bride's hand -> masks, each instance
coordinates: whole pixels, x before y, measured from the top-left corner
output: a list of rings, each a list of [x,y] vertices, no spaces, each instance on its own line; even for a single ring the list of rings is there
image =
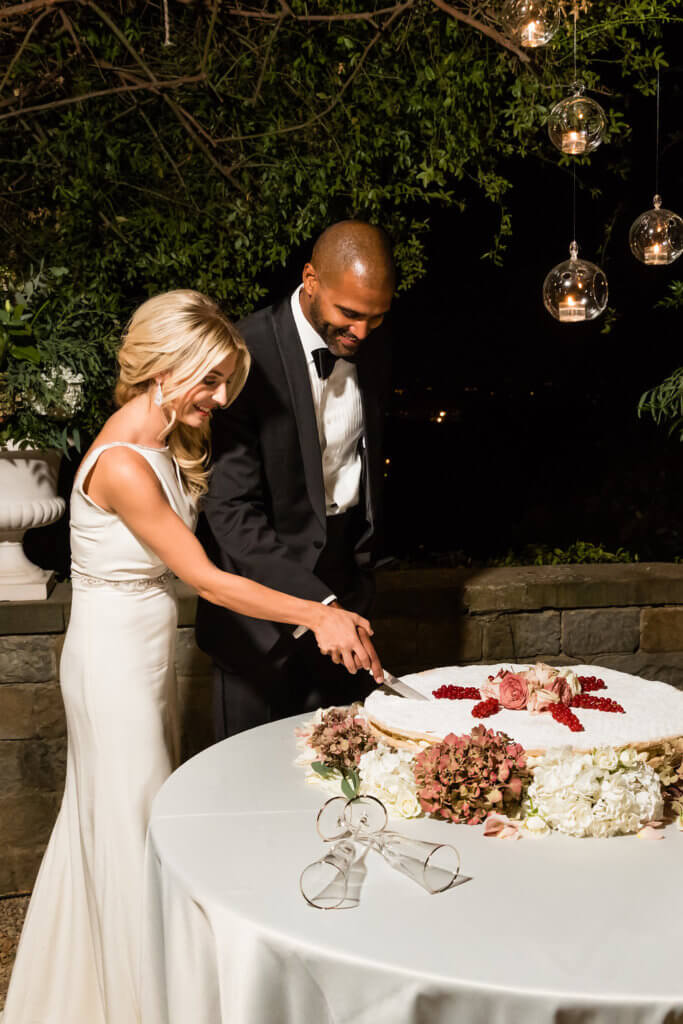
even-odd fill
[[[330,656],[335,663],[343,664],[350,673],[355,674],[358,668],[369,671],[379,684],[383,681],[384,673],[370,638],[373,632],[369,621],[356,613],[344,610],[336,604],[320,605],[318,611],[318,621],[312,626],[321,653]]]

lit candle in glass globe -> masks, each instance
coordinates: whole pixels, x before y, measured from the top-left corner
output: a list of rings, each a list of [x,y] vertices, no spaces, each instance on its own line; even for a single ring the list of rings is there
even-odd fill
[[[570,259],[554,267],[546,276],[543,286],[543,295],[544,305],[554,318],[564,323],[575,323],[594,319],[602,313],[607,305],[608,291],[607,279],[603,271],[595,264],[578,258],[578,244],[573,240],[570,246]]]
[[[599,104],[590,98],[585,96],[583,83],[577,82],[574,86],[573,95],[559,102],[552,108],[548,122],[548,131],[551,141],[561,152],[573,155],[578,155],[594,151],[602,142],[607,121],[603,110]]]
[[[629,242],[631,250],[636,258],[647,265],[667,265],[673,263],[683,252],[683,219],[671,211],[661,208],[662,200],[661,195],[654,195],[654,209],[645,212],[632,224],[629,234]]]
[[[559,27],[560,17],[559,6],[552,0],[506,0],[501,13],[501,20],[508,34],[523,46],[532,48],[544,45],[551,39]]]

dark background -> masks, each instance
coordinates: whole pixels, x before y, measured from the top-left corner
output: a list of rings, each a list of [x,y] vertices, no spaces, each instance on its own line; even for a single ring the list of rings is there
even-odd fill
[[[621,545],[644,560],[672,560],[683,553],[680,480],[683,469],[683,444],[648,419],[637,419],[638,397],[682,364],[682,314],[653,308],[667,293],[668,284],[683,275],[683,257],[670,267],[647,267],[635,261],[627,245],[631,221],[653,205],[655,159],[655,99],[636,95],[626,98],[624,112],[633,129],[624,180],[614,175],[611,147],[602,145],[588,163],[577,163],[577,239],[582,257],[600,263],[609,280],[610,331],[602,333],[608,318],[578,325],[558,325],[543,308],[541,289],[546,273],[567,258],[572,234],[572,175],[548,140],[546,163],[521,159],[510,169],[513,236],[500,269],[481,259],[495,231],[500,212],[474,198],[463,214],[457,209],[431,210],[431,229],[426,241],[427,274],[408,294],[399,294],[389,317],[394,341],[394,405],[386,427],[387,552],[413,563],[477,563],[537,544],[565,547],[580,538],[614,551]],[[662,148],[660,187],[665,207],[683,214],[683,68],[662,75]],[[68,515],[58,523],[27,534],[27,553],[41,564],[68,574]],[[286,268],[268,276],[268,303],[295,287],[309,250],[293,252]],[[64,460],[60,492],[68,496],[76,464]],[[605,246],[606,224],[613,226]]]

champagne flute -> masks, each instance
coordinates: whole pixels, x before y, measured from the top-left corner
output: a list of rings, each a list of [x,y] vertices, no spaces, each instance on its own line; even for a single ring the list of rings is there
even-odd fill
[[[348,800],[344,797],[334,797],[327,801],[318,813],[316,823],[319,835],[327,842],[334,843],[328,853],[305,868],[300,877],[300,889],[307,902],[318,909],[335,909],[343,904],[347,896],[350,870],[354,859],[356,840],[367,838],[384,828],[387,822],[387,812],[382,802],[372,796],[361,796]]]
[[[390,866],[418,883],[431,894],[443,892],[453,886],[460,872],[460,859],[458,851],[451,845],[416,839],[390,831],[369,837],[370,842]]]

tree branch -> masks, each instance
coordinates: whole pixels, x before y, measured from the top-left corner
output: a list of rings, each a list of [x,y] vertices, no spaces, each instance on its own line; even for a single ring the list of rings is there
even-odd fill
[[[277,20],[282,18],[284,13],[300,22],[333,22],[358,20],[371,21],[384,14],[400,13],[404,9],[413,6],[414,0],[405,0],[405,2],[396,4],[392,6],[371,11],[332,15],[296,15],[289,6],[283,3],[284,11],[276,13],[266,11],[251,10],[237,7],[227,8],[227,13],[235,16],[265,20]]]
[[[407,3],[398,5],[390,16],[376,32],[366,46],[355,67],[333,100],[326,108],[305,121],[269,132],[265,132],[220,138],[216,142],[240,142],[275,135],[281,135],[299,131],[325,118],[342,100],[344,94],[359,73],[370,51],[378,41],[384,32],[405,8],[412,5],[411,0]]]
[[[71,0],[27,0],[27,2],[17,4],[12,7],[7,7],[0,10],[0,19],[7,19],[16,16],[20,16],[33,11],[53,7],[60,3],[71,2]]]
[[[511,51],[524,63],[529,63],[530,58],[527,53],[520,49],[508,38],[498,31],[446,2],[446,0],[431,0],[435,5],[453,18],[466,24],[492,39],[498,44]]]
[[[182,85],[203,80],[204,76],[200,74],[161,82],[132,84],[95,91],[77,96],[22,108],[0,115],[0,121],[11,119],[29,114],[83,102],[91,99],[109,95],[142,90],[155,92],[164,88],[176,88]]]
[[[172,111],[182,126],[198,147],[222,176],[230,180],[233,185],[241,191],[245,191],[232,175],[230,169],[224,167],[214,156],[192,126],[190,122],[191,116],[179,108],[167,95],[162,93],[162,98]],[[84,0],[87,4],[111,30],[130,54],[152,83],[156,83],[156,77],[126,36],[105,12],[92,0]],[[215,140],[210,139],[211,143],[216,146]]]
[[[12,59],[0,85],[0,93],[2,92],[8,80],[15,65],[19,59],[31,36],[40,23],[50,12],[44,10],[32,23],[26,33],[22,42],[18,48]]]

